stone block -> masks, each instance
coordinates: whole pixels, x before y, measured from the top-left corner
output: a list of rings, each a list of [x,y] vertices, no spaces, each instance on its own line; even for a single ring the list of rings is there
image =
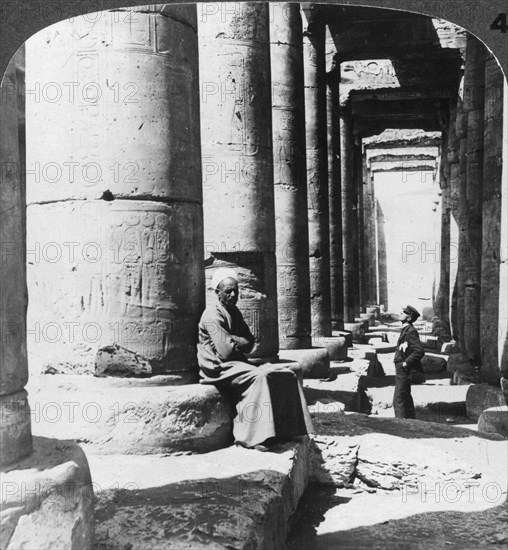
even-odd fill
[[[323,346],[328,350],[331,361],[342,361],[346,360],[348,356],[347,353],[348,348],[347,343],[345,338],[339,336],[337,337],[333,336],[319,339],[319,345]]]
[[[469,365],[469,361],[466,355],[459,353],[452,353],[448,358],[446,370],[448,374],[453,375],[459,366]]]
[[[34,549],[67,549],[91,550],[93,546],[94,520],[94,495],[88,462],[81,448],[73,442],[34,437],[33,453],[2,472],[0,522],[1,520],[0,545],[3,550]]]
[[[439,338],[432,336],[427,336],[423,343],[424,348],[433,350],[437,350],[440,349],[441,345]]]
[[[279,357],[279,362],[289,361],[296,362],[299,366],[302,372],[304,378],[325,378],[329,376],[330,372],[330,358],[328,350],[323,347],[314,347],[314,348],[298,350],[280,350]]]
[[[90,457],[92,475],[97,487],[95,546],[112,550],[141,549],[145,550],[252,549],[276,550],[284,548],[288,530],[288,520],[295,510],[308,482],[309,438],[301,438],[300,442],[275,445],[270,453],[238,447],[231,447],[203,455],[183,456],[122,456],[122,467],[118,468],[117,457],[95,455]]]
[[[195,384],[180,386],[156,385],[157,381],[146,379],[101,378],[78,375],[43,375],[30,378],[29,382],[32,410],[32,429],[34,434],[47,437],[56,436],[83,442],[91,452],[109,454],[148,454],[180,451],[207,452],[230,444],[232,437],[232,422],[234,410],[230,402],[223,397],[214,386]],[[164,376],[160,382],[164,384]]]
[[[500,381],[501,387],[502,392],[505,400],[505,402],[508,406],[508,378],[502,377]]]
[[[504,397],[500,388],[492,386],[488,384],[472,384],[469,388],[466,395],[466,408],[468,417],[476,421],[479,419],[484,410],[505,405]]]
[[[422,358],[421,362],[424,373],[433,372],[442,372],[446,370],[447,362],[445,358],[440,356],[430,354],[427,354]]]
[[[396,345],[395,343],[383,342],[374,342],[372,345],[373,348],[378,354],[383,353],[388,353],[395,352],[396,350]]]
[[[332,330],[332,335],[336,337],[341,337],[345,338],[346,342],[346,346],[349,348],[353,346],[353,336],[351,331],[343,330]]]
[[[354,343],[363,343],[365,339],[365,329],[362,323],[344,323],[344,329],[352,333],[352,339]]]
[[[98,350],[95,362],[95,375],[102,376],[135,377],[146,377],[152,375],[152,368],[149,362],[144,358],[138,354],[116,344],[110,346],[106,346]]]
[[[365,331],[367,331],[369,328],[369,320],[368,318],[364,318],[360,316],[361,317],[355,318],[355,322],[358,323],[360,323]]]
[[[460,353],[460,349],[457,343],[458,342],[453,341],[451,342],[444,342],[441,347],[441,351],[442,353],[451,354],[456,354]]]
[[[481,433],[496,433],[508,438],[508,406],[504,405],[503,406],[490,408],[483,411],[478,421],[478,431]]]
[[[27,397],[27,392],[22,390],[9,395],[4,395],[0,396],[0,414],[1,418],[0,431],[0,464],[5,465],[10,464],[29,454],[32,450],[31,424],[30,409]]]
[[[338,487],[344,487],[353,481],[357,460],[359,444],[349,443],[347,439],[340,437],[317,435],[311,442],[309,460],[309,482]]]

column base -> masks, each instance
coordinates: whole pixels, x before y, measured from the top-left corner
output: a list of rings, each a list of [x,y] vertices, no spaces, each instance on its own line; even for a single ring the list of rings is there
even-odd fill
[[[60,437],[82,442],[86,451],[95,454],[153,454],[180,451],[207,452],[227,446],[232,442],[232,423],[233,409],[229,401],[225,399],[213,385],[194,384],[183,386],[164,385],[164,376],[141,379],[102,378],[76,375],[47,375],[39,377],[31,377],[28,384],[33,405],[32,412],[34,434],[46,437]]]
[[[327,378],[330,373],[330,356],[328,350],[324,347],[313,347],[313,348],[297,350],[281,350],[279,356],[279,363],[287,361],[298,363],[304,378]]]
[[[92,550],[94,525],[93,501],[94,497],[89,467],[85,454],[79,446],[72,442],[38,437],[33,437],[33,453],[28,457],[2,470],[2,483],[0,546],[5,550],[25,548],[44,550],[59,548],[75,548],[81,550]]]
[[[508,406],[504,405],[504,406],[490,408],[483,411],[478,421],[478,432],[483,433],[496,433],[508,438]]]

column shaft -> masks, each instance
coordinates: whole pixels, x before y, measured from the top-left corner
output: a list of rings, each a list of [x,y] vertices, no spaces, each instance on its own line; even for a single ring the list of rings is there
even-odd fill
[[[0,163],[1,167],[0,192],[1,213],[0,218],[0,245],[3,259],[0,263],[0,324],[1,330],[0,353],[0,409],[2,420],[0,426],[0,466],[5,466],[31,453],[32,447],[31,426],[27,393],[24,389],[28,376],[26,341],[26,318],[27,298],[25,256],[25,195],[19,146],[18,123],[18,96],[22,96],[16,72],[16,57],[11,60],[3,78],[0,90]]]
[[[484,119],[484,101],[486,49],[482,42],[469,34],[467,39],[464,90],[464,109],[467,121],[466,199],[467,217],[466,225],[468,234],[467,239],[468,245],[465,250],[464,311],[465,318],[464,329],[465,350],[469,360],[475,364],[479,365],[481,361],[480,342],[480,299],[481,277],[482,239],[482,199],[483,175]]]
[[[355,211],[355,183],[353,159],[353,143],[351,114],[349,108],[345,106],[340,113],[340,139],[341,161],[341,184],[342,206],[342,224],[343,256],[344,260],[343,269],[344,322],[353,323],[355,319],[355,280],[356,274],[355,270],[354,257],[358,235]]]
[[[311,335],[310,289],[306,165],[304,88],[303,71],[302,23],[299,4],[273,4],[272,20],[270,26],[270,41],[272,84],[272,104],[274,184],[276,228],[277,241],[276,246],[278,293],[278,315],[280,348],[286,349],[311,348]]]
[[[360,259],[362,255],[363,241],[362,226],[363,214],[361,207],[363,200],[363,159],[361,142],[353,145],[353,176],[354,184],[351,190],[351,206],[352,210],[351,214],[353,229],[353,242],[352,257],[353,261],[352,272],[354,299],[354,314],[355,318],[359,316],[361,304],[361,270]]]
[[[343,266],[342,229],[341,182],[340,117],[340,99],[339,95],[340,77],[340,64],[337,64],[335,70],[329,73],[327,96],[328,140],[328,162],[329,196],[330,246],[330,263],[331,311],[332,329],[337,330],[343,330],[344,326]]]
[[[268,4],[241,3],[225,15],[221,9],[210,15],[205,9],[199,22],[200,78],[203,92],[201,114],[204,184],[205,259],[208,279],[217,265],[235,266],[240,276],[240,297],[238,305],[257,340],[250,357],[267,358],[276,356],[279,348],[278,330],[273,162],[272,121]],[[207,294],[207,303],[213,303],[217,300],[212,288]]]
[[[482,373],[491,383],[497,383],[500,376],[498,352],[498,341],[503,336],[499,329],[500,313],[499,305],[500,289],[500,261],[502,261],[501,238],[501,215],[502,176],[503,162],[508,160],[503,158],[503,102],[504,76],[495,58],[490,54],[485,66],[485,103],[484,136],[483,193],[483,212],[481,274],[481,313],[480,311]]]
[[[52,367],[65,372],[93,372],[99,349],[114,350],[115,343],[147,359],[153,374],[165,374],[169,383],[191,382],[197,379],[196,328],[204,303],[202,191],[200,156],[198,57],[195,6],[145,6],[131,10],[136,13],[119,17],[117,12],[103,12],[90,23],[83,18],[64,21],[33,36],[27,43],[27,89],[44,89],[58,99],[27,103],[28,235],[29,288],[33,290],[29,303],[29,328],[37,332],[28,347],[40,368]],[[80,85],[70,90],[68,84],[74,82]],[[40,131],[49,126],[52,132]]]
[[[326,87],[325,54],[325,27],[323,23],[310,20],[304,26],[304,58],[307,170],[309,237],[309,258],[311,285],[311,309],[313,337],[326,337],[331,335],[330,288],[330,250],[328,181]]]

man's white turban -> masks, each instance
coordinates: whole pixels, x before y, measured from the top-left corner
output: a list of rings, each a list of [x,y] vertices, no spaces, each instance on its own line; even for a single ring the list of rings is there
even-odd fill
[[[237,273],[234,269],[230,268],[219,268],[215,270],[215,271],[212,277],[211,283],[211,287],[215,290],[223,280],[229,278],[233,279],[238,282],[238,277]]]

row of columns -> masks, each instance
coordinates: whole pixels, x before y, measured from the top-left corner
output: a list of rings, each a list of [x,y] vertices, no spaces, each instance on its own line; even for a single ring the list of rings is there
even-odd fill
[[[442,207],[440,284],[436,311],[443,321],[451,323],[451,330],[468,362],[479,369],[488,382],[497,384],[506,362],[507,330],[506,312],[508,305],[502,282],[506,275],[506,216],[501,206],[508,193],[507,156],[503,148],[503,132],[507,131],[507,114],[503,99],[506,92],[506,80],[496,60],[476,37],[468,35],[465,56],[464,76],[455,102],[451,104],[448,127],[444,133],[441,171]],[[458,236],[458,255],[454,244]]]
[[[91,23],[83,18],[63,22],[32,37],[27,46],[27,93],[68,93],[57,100],[29,101],[27,117],[31,124],[52,126],[50,137],[30,126],[27,133],[28,182],[28,281],[33,291],[28,314],[29,326],[54,329],[29,347],[37,367],[69,365],[72,372],[93,372],[96,350],[117,343],[151,361],[153,372],[173,383],[186,383],[196,378],[195,339],[197,322],[204,305],[215,300],[213,289],[203,290],[216,266],[235,266],[242,279],[239,306],[257,339],[252,358],[273,359],[281,348],[307,348],[338,329],[358,318],[360,304],[358,239],[363,227],[357,211],[364,208],[357,189],[363,182],[361,147],[354,145],[350,109],[339,109],[339,66],[327,76],[325,64],[325,25],[312,19],[311,11],[303,25],[299,4],[286,4],[268,14],[267,4],[241,4],[230,14],[203,9],[198,23],[196,7],[151,6],[132,9],[133,17],[118,16],[118,12],[105,12]],[[85,94],[67,85],[73,81],[97,83]],[[52,263],[39,253],[66,252]]]

